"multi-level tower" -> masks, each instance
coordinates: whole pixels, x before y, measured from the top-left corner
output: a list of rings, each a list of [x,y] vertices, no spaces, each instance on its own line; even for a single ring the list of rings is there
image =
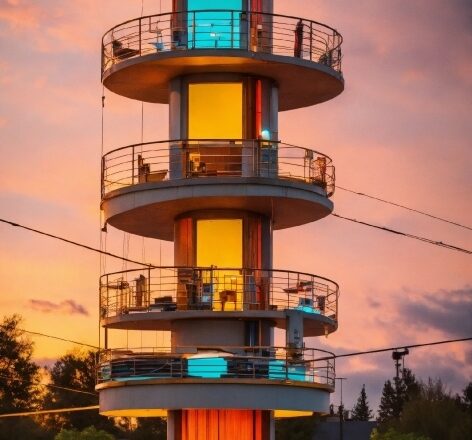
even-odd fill
[[[341,37],[334,29],[313,21],[273,14],[273,0],[174,0],[172,12],[132,19],[113,28],[103,37],[102,78],[106,88],[127,98],[169,105],[170,123],[168,140],[121,147],[104,155],[102,162],[102,208],[107,223],[125,232],[174,242],[174,267],[152,267],[103,275],[101,279],[101,322],[106,334],[99,372],[100,413],[112,416],[168,416],[168,439],[273,439],[273,417],[304,415],[328,410],[330,392],[334,391],[334,366],[332,361],[318,361],[319,352],[305,347],[304,338],[329,334],[337,329],[338,285],[334,282],[314,274],[272,269],[272,231],[313,222],[331,214],[335,172],[330,158],[316,151],[279,142],[278,112],[313,105],[335,97],[344,89],[340,63]],[[171,332],[169,348],[115,347],[109,334],[129,330]],[[274,342],[274,328],[285,330],[285,341]]]

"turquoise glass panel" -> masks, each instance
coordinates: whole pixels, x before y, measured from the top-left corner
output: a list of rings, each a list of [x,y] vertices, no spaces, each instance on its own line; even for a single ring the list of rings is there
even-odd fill
[[[290,380],[301,381],[305,381],[305,375],[306,371],[304,366],[289,366],[287,369],[285,362],[280,360],[273,360],[269,362],[269,379],[283,380],[287,379]]]
[[[240,48],[241,35],[241,20],[242,0],[188,0],[188,44],[189,48]]]
[[[299,305],[295,309],[306,313],[319,314],[320,314],[320,311],[317,310],[312,307]]]
[[[221,378],[221,376],[227,374],[228,369],[226,360],[222,358],[216,357],[212,358],[211,357],[207,358],[192,358],[188,359],[188,375],[193,377],[208,378]]]

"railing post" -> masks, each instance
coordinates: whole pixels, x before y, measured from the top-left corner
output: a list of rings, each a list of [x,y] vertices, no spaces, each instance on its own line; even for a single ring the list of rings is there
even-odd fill
[[[192,33],[193,31],[192,40],[192,48],[194,49],[196,46],[196,34],[197,36],[196,27],[196,11],[192,11],[193,18],[192,19]]]
[[[139,54],[141,57],[142,53],[142,20],[140,17],[139,22]]]
[[[105,176],[105,158],[106,157],[102,156],[101,161],[101,198],[103,199],[105,192],[105,184],[104,180]]]
[[[105,46],[102,38],[102,43],[101,60],[101,78],[103,78],[104,67],[105,55]]]
[[[310,61],[312,61],[313,47],[313,23],[314,22],[310,21]]]
[[[136,184],[135,183],[135,147],[133,144],[132,149],[132,185]]]
[[[235,48],[234,47],[234,12],[236,11],[231,11],[231,19],[230,23],[231,29],[231,49]]]
[[[151,286],[151,269],[149,265],[148,268],[148,281],[147,298],[147,305],[149,308],[150,304]]]

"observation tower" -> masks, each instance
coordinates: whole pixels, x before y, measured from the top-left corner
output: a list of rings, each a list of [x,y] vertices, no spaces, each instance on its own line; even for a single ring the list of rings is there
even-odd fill
[[[100,283],[100,322],[105,334],[98,370],[100,413],[109,416],[167,416],[169,440],[214,439],[237,440],[274,440],[274,418],[300,416],[328,412],[330,393],[334,391],[335,377],[334,361],[324,351],[305,347],[304,338],[324,336],[337,330],[339,288],[335,282],[318,275],[273,268],[273,231],[304,225],[329,215],[334,207],[330,199],[335,189],[334,166],[329,156],[314,150],[283,143],[279,139],[278,112],[310,106],[336,97],[345,88],[341,68],[341,36],[335,29],[309,19],[273,14],[273,0],[173,0],[172,11],[129,20],[106,31],[102,43],[102,82],[108,90],[130,99],[169,105],[169,140],[133,144],[107,152],[102,159],[102,208],[106,224],[135,235],[174,242],[174,267],[146,267],[101,275]],[[169,331],[170,347],[123,347],[115,345],[113,335],[132,330],[150,332]],[[281,328],[286,338],[276,343],[273,330]]]

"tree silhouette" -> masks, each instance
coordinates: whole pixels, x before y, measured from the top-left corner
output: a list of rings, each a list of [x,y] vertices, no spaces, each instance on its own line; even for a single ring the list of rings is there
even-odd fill
[[[389,379],[385,382],[379,407],[378,420],[381,423],[385,423],[393,419],[398,419],[402,412],[405,403],[417,397],[420,391],[420,385],[416,379],[415,375],[408,369],[406,368],[402,370],[402,376],[393,378],[393,384]]]
[[[0,327],[0,414],[34,410],[38,408],[40,395],[38,386],[40,379],[40,368],[31,361],[33,350],[33,343],[25,337],[24,333],[19,327],[22,318],[18,315],[4,317]],[[31,418],[16,418],[0,419],[0,440],[27,439],[39,439],[44,437],[40,426]]]
[[[96,353],[92,351],[84,351],[76,350],[61,357],[54,365],[50,371],[51,384],[59,388],[51,387],[44,399],[44,407],[48,409],[92,406],[98,404],[98,395],[95,391],[95,377]],[[46,422],[50,429],[57,431],[61,429],[75,429],[82,430],[92,425],[99,429],[104,429],[110,432],[117,432],[114,423],[109,419],[99,415],[96,409],[95,410],[55,414],[46,417]],[[73,392],[65,388],[81,391],[84,393]]]
[[[365,385],[363,385],[360,395],[355,406],[352,411],[351,415],[352,420],[359,421],[367,421],[373,418],[373,413],[369,406],[365,389]]]
[[[434,381],[429,379],[427,383],[420,383],[418,394],[405,403],[399,418],[392,420],[385,425],[380,425],[379,430],[384,431],[387,427],[403,434],[415,433],[419,436],[423,436],[431,440],[463,440],[472,438],[472,418],[467,413],[467,409],[458,404],[457,400],[445,389],[440,379]]]
[[[13,412],[31,409],[37,405],[39,396],[38,384],[40,379],[39,368],[36,364],[31,361],[33,350],[33,343],[23,336],[25,335],[18,327],[21,322],[20,315],[14,315],[10,317],[5,317],[2,324],[0,324],[0,409],[2,413]]]

